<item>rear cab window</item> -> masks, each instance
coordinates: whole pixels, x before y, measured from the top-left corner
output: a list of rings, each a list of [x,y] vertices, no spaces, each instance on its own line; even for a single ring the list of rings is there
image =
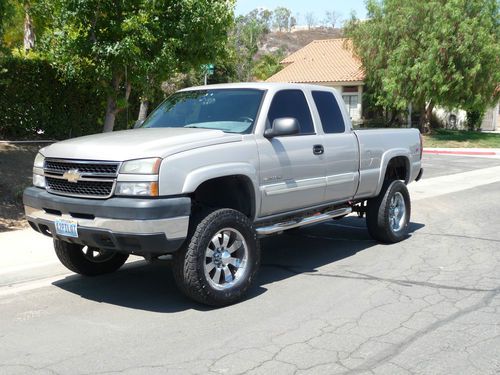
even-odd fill
[[[333,93],[325,91],[312,91],[312,95],[321,120],[323,130],[325,134],[340,133],[345,133],[345,125],[342,113],[337,101]]]

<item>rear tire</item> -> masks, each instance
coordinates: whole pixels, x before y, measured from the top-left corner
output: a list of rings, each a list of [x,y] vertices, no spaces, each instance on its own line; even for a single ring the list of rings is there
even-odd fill
[[[224,306],[232,304],[242,299],[252,284],[260,263],[260,248],[256,233],[251,222],[244,214],[232,209],[220,209],[204,215],[197,215],[193,217],[186,245],[175,253],[173,263],[173,272],[175,280],[180,289],[189,297],[203,304],[215,306]]]
[[[58,239],[54,239],[54,248],[57,256],[63,265],[70,270],[76,273],[87,276],[95,276],[114,272],[120,268],[125,263],[129,256],[128,254],[120,253],[109,250],[104,250],[66,242]]]
[[[405,184],[399,180],[386,182],[378,196],[369,200],[367,205],[366,220],[369,233],[374,239],[384,243],[396,243],[406,238],[408,234],[408,227],[411,211],[411,205],[409,193]]]

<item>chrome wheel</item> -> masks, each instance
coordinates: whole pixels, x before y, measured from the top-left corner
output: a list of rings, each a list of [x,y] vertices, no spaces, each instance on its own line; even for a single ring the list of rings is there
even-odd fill
[[[246,277],[248,257],[248,249],[246,241],[240,232],[232,228],[224,228],[214,235],[206,248],[204,270],[206,279],[213,288],[218,290],[230,288]]]
[[[401,230],[405,226],[406,216],[406,208],[405,201],[403,196],[400,192],[396,192],[393,196],[390,201],[389,212],[389,223],[391,228],[393,232],[397,232]]]
[[[89,261],[93,263],[100,263],[105,262],[109,260],[113,257],[115,253],[114,251],[100,249],[94,247],[84,246],[81,250],[85,258]]]

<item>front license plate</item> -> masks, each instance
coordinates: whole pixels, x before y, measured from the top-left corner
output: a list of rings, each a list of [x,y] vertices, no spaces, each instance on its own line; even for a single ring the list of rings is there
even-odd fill
[[[55,220],[55,224],[56,234],[68,237],[78,238],[77,223],[77,221],[69,220],[68,220],[59,219]]]

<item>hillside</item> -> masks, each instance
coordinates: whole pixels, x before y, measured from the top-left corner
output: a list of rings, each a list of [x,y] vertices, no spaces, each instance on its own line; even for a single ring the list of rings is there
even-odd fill
[[[342,29],[322,28],[316,28],[309,30],[298,30],[290,32],[282,32],[274,31],[266,35],[266,36],[260,46],[258,56],[264,53],[275,52],[280,49],[284,50],[284,55],[286,56],[294,52],[308,44],[314,40],[329,39],[342,37]]]

